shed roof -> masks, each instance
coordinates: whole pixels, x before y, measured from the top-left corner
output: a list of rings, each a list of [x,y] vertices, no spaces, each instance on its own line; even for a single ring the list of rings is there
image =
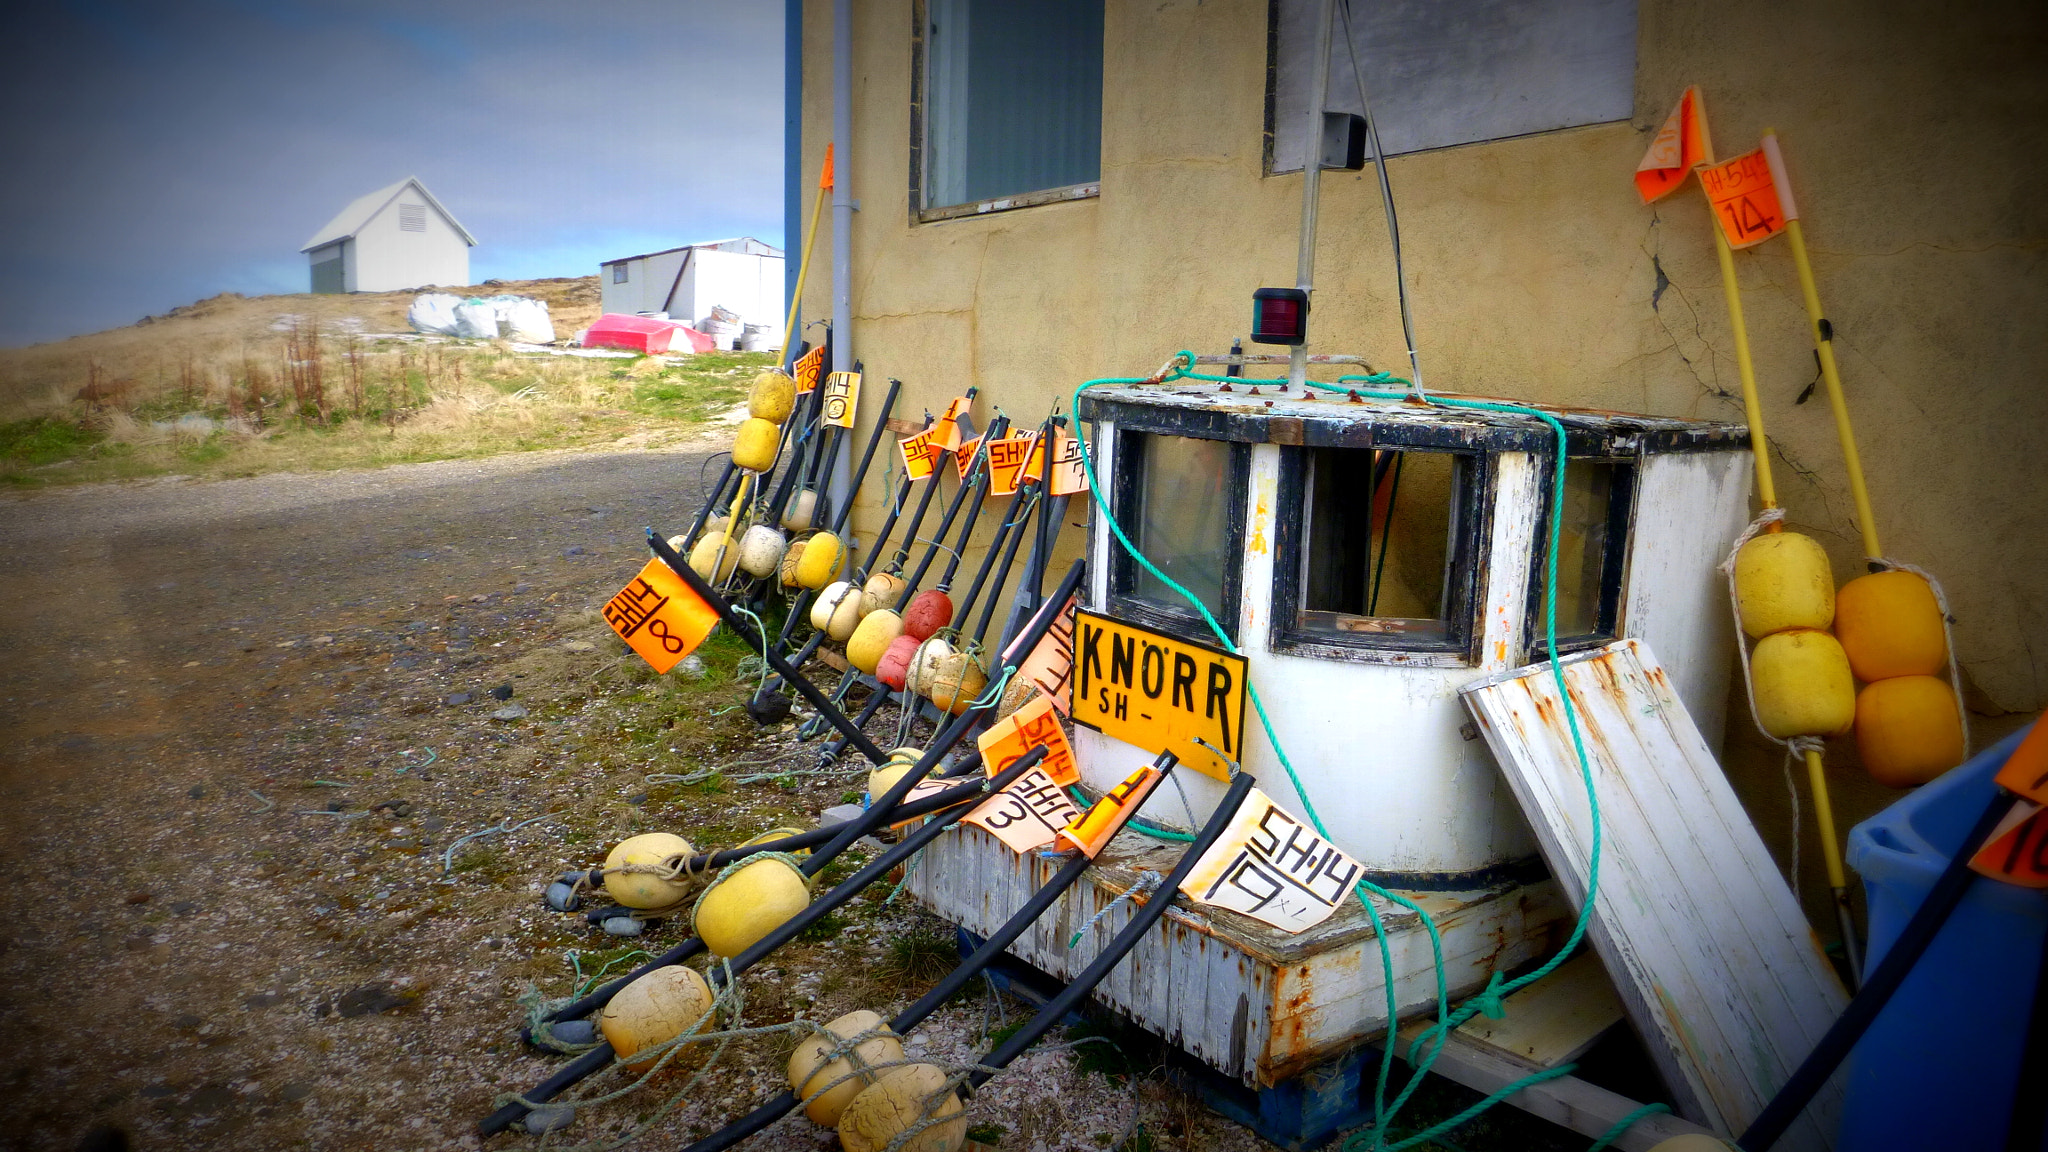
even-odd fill
[[[403,180],[358,198],[350,203],[310,239],[299,251],[304,252],[353,236],[409,186],[415,189],[465,240],[470,247],[478,242],[416,177],[409,176]]]
[[[720,249],[733,244],[758,245],[767,251],[758,254],[781,259],[785,254],[782,250],[750,236],[744,236],[719,240],[695,243],[658,251],[621,257],[601,262],[601,267],[695,249]]]

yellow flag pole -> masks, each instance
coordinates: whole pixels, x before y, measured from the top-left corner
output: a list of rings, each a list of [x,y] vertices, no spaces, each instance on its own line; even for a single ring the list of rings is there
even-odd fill
[[[818,232],[822,211],[835,178],[832,142],[828,141],[813,213],[804,242],[804,248],[799,267],[799,274],[787,311],[784,341],[777,358],[778,365],[784,362],[794,337],[794,327]]]
[[[828,141],[813,212],[805,239],[798,277],[787,310],[783,343],[778,352],[776,363],[780,367],[786,360],[788,350],[794,338],[794,328],[802,295],[815,245],[823,207],[834,180],[833,145]],[[717,584],[717,573],[729,548],[733,545],[734,534],[754,474],[744,473],[728,515],[728,524],[709,572],[701,574],[710,582]]]
[[[1710,227],[1713,233],[1726,302],[1729,310],[1746,418],[1750,429],[1760,504],[1767,510],[1778,506],[1768,453],[1769,449],[1732,249],[1718,219],[1713,219],[1710,202]],[[1849,904],[1846,875],[1840,846],[1837,840],[1830,792],[1825,778],[1821,752],[1809,749],[1804,755],[1814,802],[1815,818],[1844,950],[1854,982],[1861,983],[1861,966]],[[1772,532],[1782,531],[1782,521],[1774,521],[1765,529]],[[1706,151],[1711,164],[1711,146]]]
[[[1774,129],[1766,129],[1763,145],[1786,220],[1787,233],[1826,393],[1834,418],[1857,516],[1866,559],[1876,561],[1882,556],[1871,503],[1832,344],[1832,325],[1824,316],[1796,205],[1785,173]]]

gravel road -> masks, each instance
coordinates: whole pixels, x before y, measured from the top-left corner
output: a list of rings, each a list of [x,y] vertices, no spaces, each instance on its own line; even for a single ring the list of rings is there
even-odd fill
[[[174,481],[55,490],[0,503],[0,816],[7,884],[0,898],[0,1003],[13,1041],[0,1058],[0,1145],[70,1149],[95,1122],[137,1130],[141,1147],[411,1146],[389,1134],[415,1129],[421,1146],[446,1147],[489,1096],[482,1086],[443,1072],[464,1056],[507,1050],[508,982],[495,974],[497,906],[478,896],[462,934],[436,930],[431,914],[373,907],[412,872],[438,874],[443,843],[538,803],[531,784],[502,769],[520,743],[487,717],[505,662],[564,633],[558,618],[600,602],[644,556],[643,525],[679,530],[696,501],[703,451],[534,455],[206,483]],[[490,1009],[465,1029],[440,1026],[464,1006]],[[347,811],[332,817],[293,815],[339,798]],[[405,808],[363,813],[390,796],[413,796]],[[388,1134],[363,1144],[358,1135],[373,1121]],[[339,776],[349,789],[310,785]]]
[[[0,1056],[0,1147],[70,1152],[119,1130],[139,1149],[478,1149],[472,1126],[500,1093],[530,1086],[556,1067],[517,1040],[518,998],[532,984],[565,995],[569,952],[602,951],[620,943],[539,906],[538,890],[561,866],[591,866],[616,837],[660,826],[713,843],[814,816],[860,777],[650,789],[647,773],[812,755],[737,713],[744,686],[712,679],[686,697],[638,672],[593,609],[643,561],[642,526],[680,532],[695,506],[708,449],[543,455],[205,483],[170,481],[52,490],[0,503],[0,893],[0,1014],[12,1042]],[[1063,1051],[1040,1050],[980,1094],[971,1113],[1003,1152],[1076,1152],[1112,1146],[1142,1100],[1150,1147],[1232,1152],[1264,1145],[1157,1080],[1113,1084]],[[930,984],[880,976],[904,939],[949,939],[947,927],[875,890],[825,939],[791,945],[747,979],[748,1022],[833,1018],[856,1007],[892,1012]],[[730,1056],[639,1144],[675,1148],[781,1089],[781,1051],[771,1044]],[[910,1044],[929,1058],[968,1062],[1016,1005],[975,997],[942,1009]],[[796,1116],[755,1139],[756,1152],[837,1147],[834,1137]],[[651,1102],[580,1122],[570,1141],[621,1133]],[[538,816],[538,822],[463,848],[449,873],[442,854],[470,832]],[[646,943],[657,951],[688,932],[672,921]],[[497,1137],[491,1148],[531,1147],[533,1137]]]

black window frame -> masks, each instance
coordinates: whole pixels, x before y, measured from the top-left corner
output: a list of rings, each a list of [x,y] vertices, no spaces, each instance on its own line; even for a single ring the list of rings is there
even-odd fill
[[[1242,600],[1243,566],[1247,528],[1245,508],[1250,486],[1251,445],[1225,438],[1116,427],[1116,440],[1110,496],[1116,518],[1133,536],[1133,542],[1143,549],[1144,542],[1136,537],[1141,523],[1138,506],[1143,480],[1145,438],[1167,436],[1217,441],[1228,445],[1231,453],[1225,498],[1229,502],[1222,602],[1215,610],[1217,622],[1236,644]],[[1107,607],[1110,614],[1190,641],[1214,645],[1217,641],[1214,633],[1193,606],[1173,608],[1135,595],[1139,568],[1131,554],[1112,536],[1107,577]]]
[[[1567,467],[1572,461],[1618,465],[1616,474],[1621,491],[1609,495],[1607,553],[1603,558],[1600,599],[1594,632],[1557,636],[1557,649],[1562,654],[1598,647],[1622,638],[1625,625],[1624,608],[1642,463],[1640,454],[1595,453],[1567,455]],[[1555,456],[1539,455],[1537,472],[1540,486],[1539,509],[1528,574],[1524,644],[1531,660],[1548,659],[1543,612],[1543,578],[1555,508]]]
[[[629,265],[624,261],[612,265],[612,284],[621,284],[629,282]]]
[[[1280,452],[1274,560],[1274,582],[1268,646],[1277,653],[1354,662],[1463,667],[1477,665],[1483,632],[1485,560],[1493,517],[1498,470],[1493,451],[1449,448],[1439,443],[1407,440],[1399,429],[1377,429],[1369,445],[1346,446],[1341,450],[1438,452],[1461,457],[1468,461],[1452,532],[1452,569],[1446,585],[1450,598],[1444,637],[1379,633],[1336,635],[1301,630],[1296,626],[1304,578],[1308,447],[1281,447]]]

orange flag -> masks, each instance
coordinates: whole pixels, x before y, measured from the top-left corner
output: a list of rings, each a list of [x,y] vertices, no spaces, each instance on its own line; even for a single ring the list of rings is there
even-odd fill
[[[1676,190],[1695,167],[1710,161],[1712,150],[1704,116],[1703,102],[1696,86],[1689,86],[1654,139],[1635,173],[1635,182],[1642,201],[1648,204]]]
[[[1701,185],[1730,247],[1740,249],[1761,243],[1784,230],[1787,218],[1766,148],[1760,147],[1724,163],[1700,169]]]
[[[823,162],[819,184],[820,190],[829,190],[834,188],[834,158],[833,143],[828,142]]]

